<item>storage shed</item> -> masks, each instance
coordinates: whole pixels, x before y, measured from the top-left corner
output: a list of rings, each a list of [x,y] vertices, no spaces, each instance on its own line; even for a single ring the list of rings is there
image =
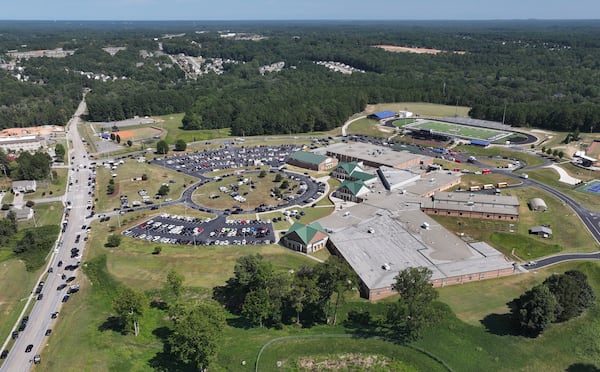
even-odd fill
[[[547,211],[547,206],[544,200],[540,198],[534,198],[529,201],[529,206],[532,211]]]

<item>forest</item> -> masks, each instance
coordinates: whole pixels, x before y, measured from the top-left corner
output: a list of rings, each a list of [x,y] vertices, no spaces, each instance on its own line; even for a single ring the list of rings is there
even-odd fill
[[[17,81],[15,70],[0,70],[0,128],[66,123],[81,97],[83,87],[92,89],[86,97],[90,121],[111,121],[139,115],[154,115],[185,112],[183,129],[231,128],[232,135],[253,135],[323,131],[339,126],[351,115],[362,110],[369,103],[411,101],[470,106],[471,117],[505,122],[514,126],[529,126],[565,131],[593,132],[600,130],[600,42],[596,36],[600,30],[599,21],[341,22],[83,22],[76,25],[64,22],[0,22],[0,65],[12,61],[8,51],[62,48],[75,51],[73,55],[63,58],[31,58],[18,60],[19,74],[29,76],[27,81]],[[175,61],[180,54],[202,57],[202,66],[223,58],[222,74],[211,72],[191,80]],[[444,50],[438,54],[393,53],[372,46],[385,44]],[[364,73],[343,74],[318,65],[316,61],[335,61],[363,70]],[[286,63],[281,71],[261,74],[258,67],[281,61]],[[260,35],[255,39],[224,37],[219,29],[243,35]],[[85,78],[81,71],[111,76],[106,80]],[[125,48],[112,55],[101,49],[109,46]]]

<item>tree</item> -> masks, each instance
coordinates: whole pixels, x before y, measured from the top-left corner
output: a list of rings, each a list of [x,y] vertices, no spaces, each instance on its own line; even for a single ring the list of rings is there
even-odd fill
[[[64,158],[66,151],[64,147],[61,143],[57,143],[55,146],[55,155],[58,160],[62,162],[63,160],[64,162]]]
[[[555,274],[549,277],[543,282],[554,296],[557,302],[555,313],[555,322],[561,322],[569,320],[580,315],[590,306],[594,303],[595,299],[594,292],[587,281],[587,277],[580,271],[573,270],[562,274]]]
[[[260,178],[262,178],[266,177],[266,173],[267,174],[265,170],[263,170],[265,169],[261,170],[258,176]]]
[[[116,142],[119,144],[120,144],[121,140],[121,138],[119,134],[118,133],[115,137]]]
[[[145,174],[142,174],[141,179],[142,177],[142,181],[144,181],[148,180],[148,178],[147,174],[143,173]]]
[[[166,184],[162,184],[164,185],[161,185],[157,193],[162,196],[168,195],[168,194],[170,190],[169,186]]]
[[[526,292],[515,300],[515,305],[513,311],[513,315],[518,322],[523,333],[530,336],[535,337],[542,333],[551,322],[555,321],[555,314],[557,303],[556,299],[545,284],[541,284]]]
[[[281,174],[279,173],[277,173],[274,179],[274,182],[281,182],[283,178]]]
[[[111,234],[113,235],[109,235],[107,239],[107,244],[106,242],[105,246],[110,248],[117,247],[120,245],[121,241],[121,235],[115,234]]]
[[[281,183],[280,188],[280,189],[284,190],[288,188],[289,188],[289,182],[286,180],[285,180]]]
[[[187,147],[187,143],[182,139],[178,139],[175,144],[175,151],[185,151]]]
[[[125,331],[133,329],[135,336],[139,335],[139,321],[142,317],[148,305],[148,300],[145,294],[142,292],[135,291],[129,288],[122,288],[113,300],[113,309],[115,312]]]
[[[562,159],[564,157],[564,153],[563,151],[559,151],[558,154],[559,159]]]
[[[317,305],[319,301],[319,291],[318,278],[315,272],[309,267],[304,266],[297,271],[291,284],[291,288],[288,296],[288,300],[291,306],[296,313],[296,324],[301,325],[300,315],[307,306],[313,305]]]
[[[270,296],[268,290],[265,288],[258,288],[247,293],[241,311],[242,315],[252,323],[260,325],[258,326],[263,328],[263,323],[269,316],[271,314],[273,305],[270,300]]]
[[[318,281],[321,292],[321,298],[327,301],[327,307],[326,314],[328,323],[331,321],[332,326],[337,323],[337,315],[339,307],[345,300],[345,294],[356,285],[357,281],[356,276],[350,267],[340,258],[336,256],[330,256],[324,264],[317,267],[319,277]],[[333,314],[331,314],[331,309],[333,301]]]
[[[551,155],[552,154],[552,150],[553,149],[550,148],[546,149],[546,153],[547,155]]]
[[[111,133],[110,135],[110,139],[111,141],[115,141],[116,138],[115,133]]]
[[[183,275],[179,273],[175,270],[170,270],[167,275],[165,284],[167,289],[169,289],[176,298],[180,297],[183,287],[183,283],[185,279]]]
[[[155,246],[153,251],[152,254],[155,255],[159,255],[161,253],[162,249],[163,248],[159,246]]]
[[[128,147],[132,147],[133,143],[131,140],[127,140],[126,143]]]
[[[180,306],[174,319],[173,333],[169,337],[169,341],[171,353],[184,363],[193,365],[196,370],[203,371],[208,368],[211,362],[213,361],[218,350],[219,341],[225,326],[225,315],[223,309],[217,304],[212,301],[208,301],[198,305],[189,307],[184,306]]]
[[[557,157],[559,152],[557,151],[559,150],[555,149],[552,151],[552,155],[555,157]]]
[[[162,140],[161,140],[157,142],[157,153],[160,154],[167,154],[169,150],[169,147],[166,141]]]
[[[388,326],[400,337],[411,340],[421,337],[421,330],[435,319],[435,312],[433,306],[433,302],[438,296],[438,294],[429,281],[432,274],[428,268],[406,268],[398,273],[392,286],[392,288],[400,294],[399,302],[388,306],[387,318]]]

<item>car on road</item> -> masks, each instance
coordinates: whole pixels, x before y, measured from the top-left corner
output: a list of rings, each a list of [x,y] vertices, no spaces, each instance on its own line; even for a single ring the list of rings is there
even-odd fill
[[[67,284],[63,283],[64,284],[60,284],[57,288],[58,292],[59,291],[67,287]]]
[[[5,351],[4,349],[0,355],[0,359],[6,359],[8,355],[9,351],[5,349]]]
[[[12,339],[17,339],[19,335],[19,332],[17,331],[13,331],[12,334]]]
[[[45,336],[50,336],[51,332],[52,334],[52,329],[47,329],[45,333]]]
[[[42,300],[43,296],[43,294],[41,293],[37,296],[37,300]]]
[[[70,296],[69,295],[65,295],[62,299],[62,302],[65,303],[69,300]]]
[[[62,260],[58,262],[57,266],[60,267],[62,266],[63,262]]]
[[[48,273],[53,273],[53,269],[51,266],[48,270]]]
[[[59,313],[58,311],[51,313],[51,317],[52,319],[56,319]]]
[[[34,364],[40,364],[41,362],[41,356],[38,354],[34,356],[33,360]]]
[[[28,344],[25,350],[26,353],[32,352],[31,351],[33,348],[33,344]]]

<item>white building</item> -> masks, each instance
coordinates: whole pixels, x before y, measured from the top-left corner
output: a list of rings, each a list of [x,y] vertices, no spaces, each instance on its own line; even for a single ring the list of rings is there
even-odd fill
[[[0,147],[6,152],[16,152],[25,151],[34,152],[41,148],[46,146],[46,142],[44,138],[40,136],[30,135],[26,136],[14,136],[4,137],[0,138]]]

